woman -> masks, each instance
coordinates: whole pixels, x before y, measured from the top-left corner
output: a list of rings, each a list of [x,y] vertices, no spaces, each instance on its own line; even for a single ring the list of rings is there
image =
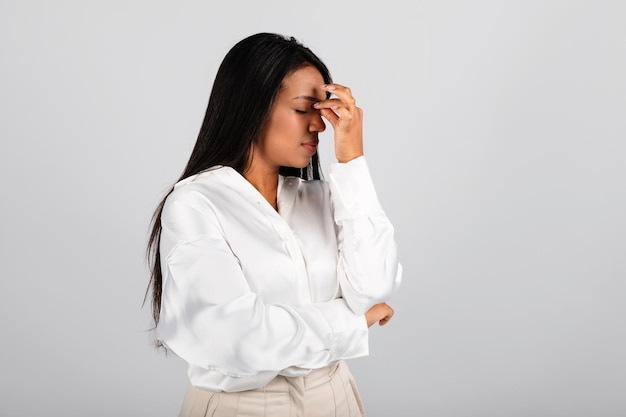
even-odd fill
[[[189,387],[179,415],[358,416],[365,415],[354,381],[343,360],[368,354],[368,328],[377,322],[382,325],[390,320],[394,312],[386,303],[402,278],[392,228],[377,199],[363,155],[362,114],[348,88],[332,82],[327,68],[315,54],[292,38],[262,32],[242,40],[228,52],[217,73],[202,127],[184,173],[156,210],[150,241],[152,304],[158,342],[188,362]],[[337,163],[329,167],[329,182],[321,180],[317,152],[318,134],[326,128],[324,118],[333,126]]]

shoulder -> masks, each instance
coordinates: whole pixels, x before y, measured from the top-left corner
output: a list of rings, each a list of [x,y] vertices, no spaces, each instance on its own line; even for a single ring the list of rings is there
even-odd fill
[[[172,191],[166,198],[163,209],[164,214],[180,211],[179,210],[183,207],[195,209],[196,211],[203,212],[207,211],[212,206],[212,202],[224,189],[224,183],[230,175],[230,171],[235,171],[229,167],[218,166],[183,179],[176,183]]]

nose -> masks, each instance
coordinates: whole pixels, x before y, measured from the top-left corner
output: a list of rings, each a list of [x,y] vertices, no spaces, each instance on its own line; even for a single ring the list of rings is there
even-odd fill
[[[318,112],[314,112],[312,116],[312,118],[309,123],[309,131],[312,132],[318,132],[318,133],[322,132],[326,129],[326,125],[320,113]]]

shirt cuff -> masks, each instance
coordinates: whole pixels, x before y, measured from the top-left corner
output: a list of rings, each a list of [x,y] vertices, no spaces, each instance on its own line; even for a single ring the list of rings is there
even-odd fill
[[[364,315],[356,314],[351,311],[344,299],[340,298],[329,302],[315,304],[315,306],[322,314],[331,327],[332,333],[332,338],[330,356],[330,361],[334,361],[344,359],[348,359],[365,356],[369,355],[368,334],[369,333],[366,320]]]
[[[334,163],[329,166],[329,180],[331,195],[333,200],[335,220],[348,219],[353,219],[371,214],[382,210],[375,189],[364,155],[345,163]]]

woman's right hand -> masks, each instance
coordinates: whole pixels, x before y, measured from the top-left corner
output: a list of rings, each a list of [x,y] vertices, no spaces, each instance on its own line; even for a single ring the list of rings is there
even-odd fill
[[[363,123],[363,113],[362,109],[356,106],[356,102],[349,87],[338,84],[326,84],[321,87],[323,91],[336,95],[334,97],[320,101],[312,106],[319,110],[321,115],[329,121],[334,130],[334,143],[336,158],[339,163],[346,163],[358,157],[363,155],[363,135],[362,131]]]
[[[388,304],[384,303],[379,303],[370,308],[365,314],[366,319],[368,327],[371,327],[374,323],[378,322],[380,326],[384,325],[393,317],[394,311]]]

